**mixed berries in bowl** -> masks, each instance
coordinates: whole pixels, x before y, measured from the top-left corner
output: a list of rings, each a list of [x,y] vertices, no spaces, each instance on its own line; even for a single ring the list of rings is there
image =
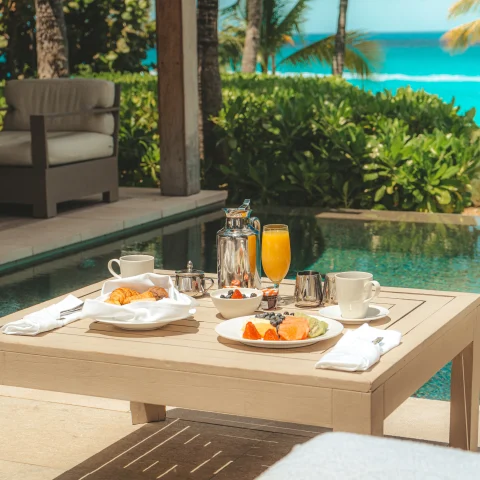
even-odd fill
[[[230,289],[227,294],[222,294],[221,293],[220,298],[231,299],[237,299],[254,298],[258,296],[257,293],[253,292],[248,297],[247,294],[243,293],[237,288],[234,290]]]
[[[212,292],[210,295],[214,305],[222,316],[228,319],[252,314],[259,309],[262,298],[262,292],[263,291],[251,288],[246,288],[228,287]]]

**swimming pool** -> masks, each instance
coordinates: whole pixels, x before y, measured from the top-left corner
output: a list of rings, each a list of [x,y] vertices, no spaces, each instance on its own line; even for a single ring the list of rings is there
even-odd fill
[[[285,223],[289,225],[292,249],[292,260],[289,277],[294,278],[296,271],[310,268],[322,272],[353,270],[370,271],[382,285],[480,293],[480,228],[473,226],[430,223],[350,220],[318,218],[312,213],[284,212],[276,214],[258,214],[263,223]],[[65,293],[102,280],[108,276],[107,261],[125,254],[141,252],[156,256],[156,267],[173,270],[186,267],[188,260],[192,260],[195,267],[210,272],[216,272],[216,232],[224,225],[224,214],[219,212],[164,227],[45,263],[6,275],[0,276],[0,317]],[[449,400],[450,366],[446,366],[414,395],[419,397]]]

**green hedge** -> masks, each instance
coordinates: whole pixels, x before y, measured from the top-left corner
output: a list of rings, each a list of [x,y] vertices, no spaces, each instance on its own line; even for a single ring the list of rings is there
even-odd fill
[[[471,203],[470,182],[479,166],[480,146],[473,110],[463,115],[458,115],[458,108],[422,91],[414,92],[410,88],[400,89],[395,96],[388,92],[374,94],[359,89],[340,79],[330,77],[323,79],[293,77],[237,76],[224,77],[224,108],[217,122],[219,139],[228,153],[227,164],[220,167],[234,202],[249,196],[267,203],[376,209],[460,212]]]
[[[473,110],[461,116],[453,103],[446,104],[436,96],[407,88],[399,90],[396,95],[386,92],[375,94],[358,89],[342,79],[262,76],[244,76],[237,74],[223,76],[224,108],[216,121],[219,146],[226,152],[225,165],[210,165],[207,160],[202,172],[204,187],[229,189],[231,202],[237,202],[249,198],[268,204],[453,212],[460,212],[471,203],[471,183],[479,169],[480,140]],[[101,78],[108,78],[122,85],[121,129],[120,134],[120,167],[122,184],[152,186],[158,183],[160,153],[158,147],[156,92],[156,78],[147,74],[102,74]],[[0,106],[4,102],[0,85]]]

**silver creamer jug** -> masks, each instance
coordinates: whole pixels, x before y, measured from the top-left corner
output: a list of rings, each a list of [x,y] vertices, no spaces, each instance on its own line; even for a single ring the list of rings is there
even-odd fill
[[[255,217],[251,217],[250,200],[246,199],[239,208],[225,208],[226,226],[217,233],[217,260],[218,288],[233,287],[261,288],[261,278],[260,221]]]

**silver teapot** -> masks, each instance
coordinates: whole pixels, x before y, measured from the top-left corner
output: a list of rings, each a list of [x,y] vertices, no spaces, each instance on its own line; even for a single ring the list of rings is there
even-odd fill
[[[255,217],[251,217],[250,200],[246,199],[240,207],[223,209],[226,215],[226,226],[217,233],[217,260],[218,288],[233,287],[261,288],[261,276],[260,221]]]
[[[200,270],[193,269],[193,264],[190,260],[187,265],[187,269],[181,270],[177,270],[175,273],[175,286],[180,292],[195,298],[203,296],[214,284],[214,280],[210,278],[205,278],[205,273]],[[205,280],[212,282],[209,287],[205,289]]]

